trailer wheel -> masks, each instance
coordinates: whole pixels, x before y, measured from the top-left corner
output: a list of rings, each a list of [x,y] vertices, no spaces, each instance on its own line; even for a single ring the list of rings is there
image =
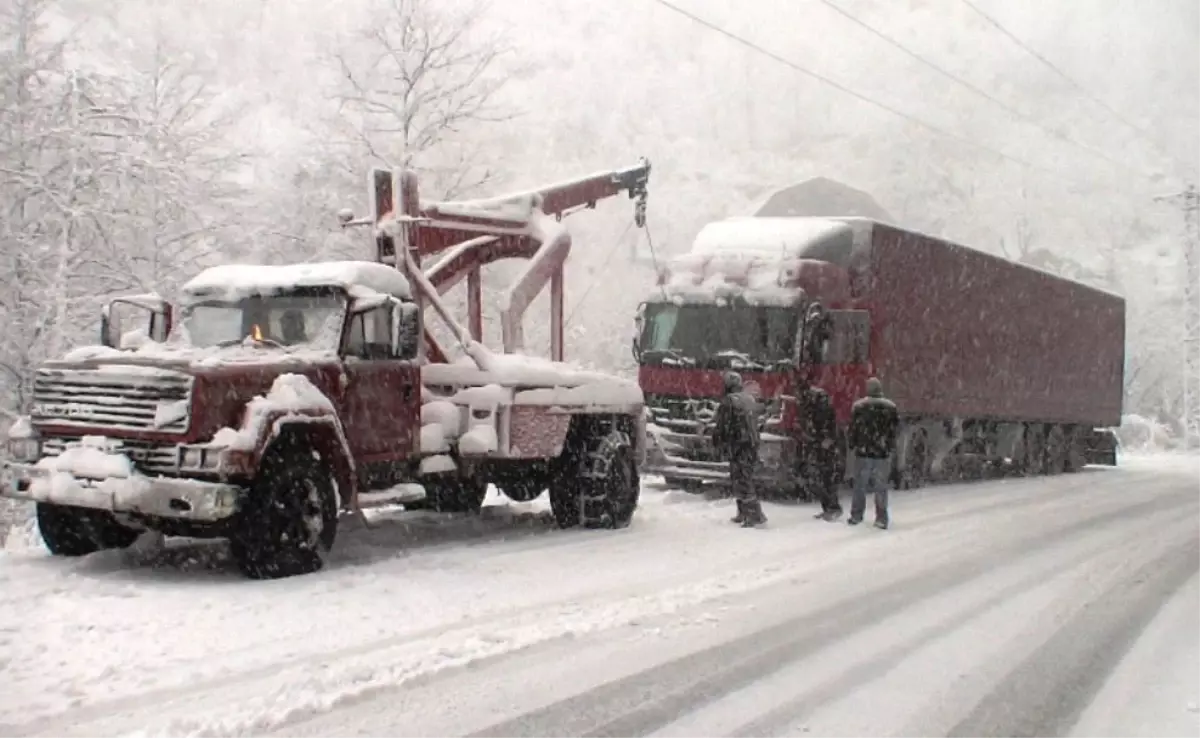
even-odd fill
[[[631,445],[625,433],[615,431],[591,442],[588,448],[573,453],[568,450],[560,460],[560,469],[551,482],[549,493],[552,512],[559,527],[568,528],[580,525],[590,528],[624,528],[630,524],[640,496],[640,479]]]
[[[1050,475],[1063,474],[1066,470],[1069,451],[1067,444],[1067,436],[1061,426],[1054,426],[1047,436],[1045,456],[1045,474]]]
[[[1088,456],[1086,450],[1086,441],[1083,433],[1078,430],[1073,430],[1068,436],[1068,442],[1065,467],[1064,471],[1068,473],[1074,473],[1080,471],[1088,462]]]
[[[927,485],[930,476],[931,460],[928,448],[928,439],[925,430],[920,430],[913,434],[905,460],[905,467],[902,474],[902,481],[904,489],[917,489]]]
[[[316,572],[324,566],[323,554],[331,548],[335,539],[338,519],[336,484],[329,466],[299,432],[285,432],[273,443],[264,456],[233,535],[230,539],[231,552],[241,572],[251,579],[277,579]]]
[[[87,555],[101,550],[126,548],[137,540],[141,532],[122,525],[110,512],[85,508],[47,503],[36,503],[36,515],[39,532],[49,552],[54,556],[75,557]]]
[[[1023,457],[1021,466],[1024,474],[1028,476],[1041,475],[1045,473],[1046,450],[1044,440],[1044,435],[1039,425],[1029,423],[1025,428],[1022,444]]]

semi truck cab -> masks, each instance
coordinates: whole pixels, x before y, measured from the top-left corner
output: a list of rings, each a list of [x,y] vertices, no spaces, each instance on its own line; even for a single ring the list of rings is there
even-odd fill
[[[855,234],[851,225],[839,222],[757,218],[727,220],[707,225],[697,237],[692,252],[670,261],[639,311],[633,348],[647,405],[649,437],[646,471],[663,475],[670,484],[693,488],[707,481],[727,480],[727,462],[719,457],[711,443],[711,422],[723,389],[721,374],[729,369],[739,372],[762,408],[759,484],[790,492],[797,491],[803,465],[806,389],[817,384],[835,396],[856,397],[870,371],[870,313],[850,300],[849,272],[819,257],[839,248],[850,252]]]

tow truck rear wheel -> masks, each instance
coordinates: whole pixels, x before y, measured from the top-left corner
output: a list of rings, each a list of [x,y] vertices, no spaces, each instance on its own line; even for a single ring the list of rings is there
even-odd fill
[[[640,479],[629,439],[623,432],[613,432],[594,440],[585,448],[569,449],[560,460],[560,467],[548,488],[552,512],[559,527],[570,528],[581,524],[588,528],[624,528],[630,524],[640,496]]]
[[[323,556],[333,545],[337,527],[337,503],[336,484],[329,466],[300,433],[286,432],[275,441],[264,456],[237,525],[237,529],[230,539],[231,552],[241,572],[251,579],[276,579],[316,572],[323,567]]]
[[[84,556],[101,550],[127,548],[137,540],[141,532],[127,527],[118,522],[112,514],[106,511],[47,503],[36,503],[36,516],[41,537],[52,555],[70,557]]]

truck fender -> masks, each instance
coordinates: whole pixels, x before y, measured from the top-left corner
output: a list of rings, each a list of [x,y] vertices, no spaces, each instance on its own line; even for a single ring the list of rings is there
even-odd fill
[[[285,432],[300,433],[307,436],[314,449],[332,468],[336,484],[339,510],[352,509],[356,503],[357,491],[357,477],[353,458],[339,419],[331,415],[299,414],[281,411],[267,416],[265,425],[269,429],[259,446],[259,451],[256,455],[256,464],[279,436]]]

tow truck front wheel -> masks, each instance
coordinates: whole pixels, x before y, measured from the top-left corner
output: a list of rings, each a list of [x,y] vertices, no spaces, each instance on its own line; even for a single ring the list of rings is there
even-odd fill
[[[117,521],[113,515],[106,511],[38,502],[36,506],[36,516],[41,537],[52,555],[70,557],[84,556],[101,550],[126,548],[134,543],[140,535],[140,531],[126,527]]]
[[[625,528],[631,523],[640,495],[640,479],[632,450],[623,434],[613,433],[595,441],[590,447],[563,457],[560,471],[554,477],[549,488],[549,498],[553,515],[559,527],[566,528],[582,525],[589,528]]]
[[[254,579],[276,579],[316,572],[323,567],[324,555],[332,546],[336,536],[337,520],[336,484],[328,465],[298,434],[285,434],[276,441],[264,456],[254,483],[246,496],[235,533],[230,540],[231,551],[238,567],[245,576]]]

